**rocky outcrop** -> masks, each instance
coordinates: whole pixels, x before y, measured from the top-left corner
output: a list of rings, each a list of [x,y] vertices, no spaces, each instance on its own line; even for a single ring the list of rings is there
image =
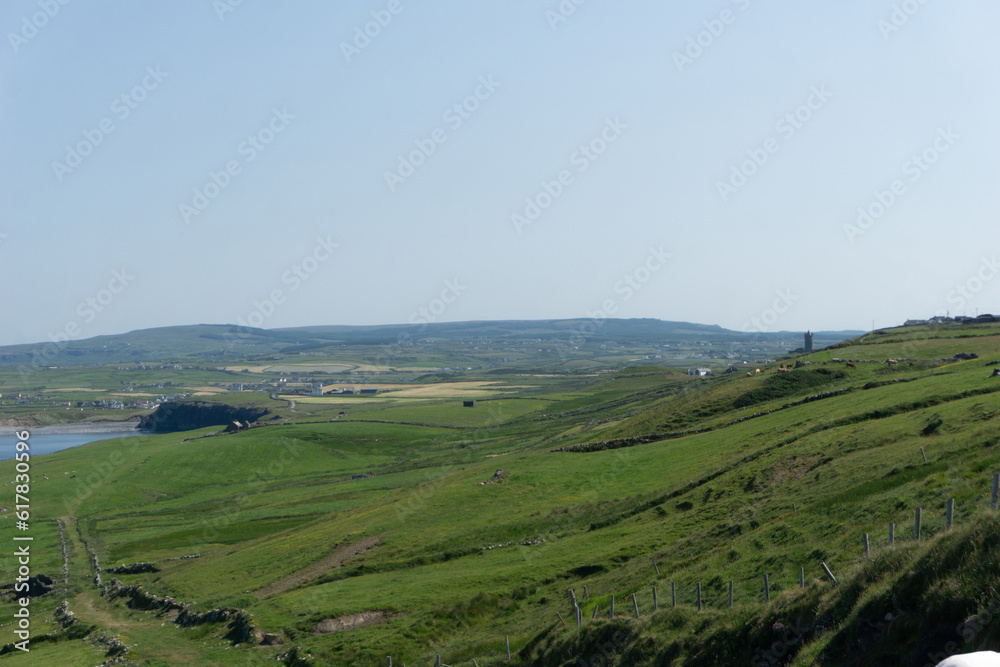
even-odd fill
[[[137,584],[126,585],[116,578],[112,578],[111,582],[102,589],[102,594],[106,599],[125,598],[127,606],[134,609],[154,611],[179,611],[173,622],[183,627],[187,627],[210,623],[226,623],[228,632],[224,636],[235,644],[242,643],[257,644],[267,640],[268,645],[282,644],[282,640],[280,636],[264,632],[253,623],[253,617],[248,611],[232,608],[217,608],[201,613],[195,611],[193,607],[179,602],[171,596],[158,596],[147,591]]]
[[[52,591],[54,582],[51,578],[44,574],[39,573],[38,575],[30,576],[27,580],[28,587],[27,596],[31,598],[38,597],[48,594]]]
[[[63,600],[54,612],[54,616],[59,625],[63,628],[67,628],[79,622],[79,618],[77,618],[73,612],[69,610],[68,601]]]
[[[141,430],[157,433],[166,433],[190,430],[212,426],[226,426],[238,421],[248,425],[270,412],[267,408],[250,405],[237,407],[224,404],[216,404],[197,401],[190,402],[170,402],[160,404],[154,412],[142,418],[137,428]]]
[[[509,476],[507,471],[503,469],[498,469],[493,477],[484,482],[480,482],[479,485],[483,486],[496,483],[500,483]]]
[[[131,574],[152,573],[160,571],[153,562],[140,562],[131,564],[107,568],[104,569],[105,572],[113,574]]]
[[[116,578],[112,578],[110,583],[102,588],[101,595],[109,600],[117,598],[125,598],[127,606],[134,609],[147,610],[180,610],[184,607],[170,596],[159,596],[149,593],[137,584],[126,585]]]
[[[289,667],[311,667],[313,664],[313,656],[301,646],[294,646],[288,650],[275,656],[274,660]]]

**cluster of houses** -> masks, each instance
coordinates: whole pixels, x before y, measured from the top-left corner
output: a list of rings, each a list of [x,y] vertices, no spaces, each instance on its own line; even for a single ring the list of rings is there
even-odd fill
[[[354,386],[339,387],[328,389],[324,388],[320,383],[312,387],[311,396],[338,395],[353,395],[357,394],[364,395],[376,395],[381,391],[378,387],[372,387],[358,388]]]
[[[975,317],[963,316],[947,317],[949,316],[936,316],[926,320],[919,320],[913,319],[905,321],[904,326],[921,326],[951,324],[972,324],[995,323],[1000,322],[1000,316],[989,314],[982,314]]]
[[[285,394],[316,396],[341,395],[377,395],[381,390],[376,387],[368,387],[360,388],[355,385],[338,386],[334,385],[324,386],[322,382],[315,381],[311,378],[300,378],[296,376],[291,378],[291,382],[286,378],[282,377],[258,384],[248,383],[233,383],[226,385],[219,383],[213,383],[213,386],[223,387],[231,392],[278,390],[278,392]],[[299,386],[288,387],[290,384]]]
[[[74,407],[80,408],[111,410],[138,409],[152,409],[161,403],[179,400],[190,397],[191,393],[182,394],[160,395],[154,400],[136,400],[124,401],[116,399],[110,399],[90,401],[49,401],[49,406],[69,408]],[[40,396],[31,396],[20,393],[7,397],[15,405],[41,404],[45,399]],[[7,404],[0,393],[0,405],[8,405]]]

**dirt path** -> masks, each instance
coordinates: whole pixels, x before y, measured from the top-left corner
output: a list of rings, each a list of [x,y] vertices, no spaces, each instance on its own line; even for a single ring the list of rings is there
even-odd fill
[[[325,619],[319,623],[314,628],[314,634],[318,635],[351,630],[360,627],[364,627],[379,624],[390,618],[389,614],[384,611],[367,611],[334,618]]]
[[[258,598],[265,598],[288,590],[308,581],[315,579],[330,571],[341,567],[346,560],[359,555],[375,547],[380,542],[380,537],[373,536],[354,544],[341,547],[325,558],[279,580],[255,592]]]
[[[73,599],[71,609],[76,615],[86,622],[97,625],[104,630],[110,630],[116,633],[131,631],[140,624],[122,619],[99,607],[95,600],[91,591],[87,590],[80,593]]]

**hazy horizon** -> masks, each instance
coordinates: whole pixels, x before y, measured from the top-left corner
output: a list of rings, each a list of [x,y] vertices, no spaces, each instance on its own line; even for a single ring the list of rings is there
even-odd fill
[[[69,341],[85,341],[89,339],[104,336],[121,336],[148,330],[206,326],[235,327],[242,329],[259,329],[247,323],[199,322],[162,325],[162,326],[110,332],[84,338],[76,337],[69,337]],[[290,327],[258,328],[265,331],[277,331],[303,329],[314,329],[328,327],[351,327],[364,328],[387,327],[401,327],[405,329],[422,329],[427,323],[413,323],[395,322],[397,323],[344,325],[336,324],[306,324]],[[661,320],[654,318],[608,318],[621,321],[651,319],[666,323],[690,324],[697,326],[720,326],[723,330],[738,333],[764,333],[777,336],[786,334],[800,336],[807,330],[792,330],[784,329],[762,332],[733,330],[713,323]],[[506,320],[469,320],[450,322],[432,323],[436,325],[457,325],[481,323],[494,323],[501,324],[515,322],[553,322],[590,321],[592,318],[542,318],[527,320],[512,319]],[[10,345],[46,345],[57,342],[59,348],[66,343],[66,337],[58,340],[49,340],[29,341],[25,343],[0,344],[0,348]],[[810,330],[814,333],[846,333],[857,334],[866,333],[868,329],[825,329],[823,330]]]
[[[957,6],[894,0],[815,6],[724,0],[708,5],[676,6],[644,1],[624,6],[582,0],[443,6],[388,0],[342,5],[181,0],[167,5],[114,1],[93,5],[57,0],[12,0],[1,7],[0,112],[8,129],[0,162],[0,260],[9,272],[0,300],[0,345],[78,339],[183,323],[261,321],[261,328],[615,317],[716,324],[735,331],[867,331],[937,314],[1000,313],[1000,266],[995,255],[999,133],[993,114],[1000,96],[992,81],[1000,52],[990,32],[1000,8],[981,0]]]

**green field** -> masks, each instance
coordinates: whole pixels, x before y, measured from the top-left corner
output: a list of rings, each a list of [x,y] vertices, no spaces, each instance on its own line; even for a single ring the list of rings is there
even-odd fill
[[[428,374],[425,360],[405,382],[442,386],[439,395],[311,398],[230,392],[201,400],[258,402],[278,416],[244,432],[219,435],[220,427],[99,442],[31,460],[32,570],[57,578],[56,591],[32,600],[32,656],[5,656],[36,664],[96,665],[109,656],[97,637],[118,635],[134,664],[273,664],[364,665],[405,664],[527,664],[716,665],[720,664],[901,665],[947,648],[1000,649],[1000,622],[990,619],[961,634],[955,628],[999,603],[1000,522],[989,506],[993,475],[1000,471],[1000,377],[990,377],[1000,358],[1000,325],[882,330],[814,353],[697,378],[667,364],[622,365],[592,357],[593,374],[539,369]],[[153,561],[156,572],[100,575],[188,605],[191,613],[223,608],[247,611],[260,632],[276,635],[280,646],[237,639],[228,623],[176,624],[177,610],[150,607],[142,598],[101,595],[89,549],[103,568]],[[45,372],[45,390],[112,389],[128,371],[73,367]],[[229,370],[160,371],[178,387],[236,381]],[[471,408],[446,389],[455,382],[498,382]],[[14,601],[6,595],[0,604],[5,644],[13,643]],[[63,630],[52,614],[63,599],[80,621]],[[68,539],[68,580],[63,581],[60,524]],[[954,528],[945,531],[945,507],[954,499]],[[6,580],[12,580],[17,565],[9,555],[2,561]],[[915,508],[922,508],[921,540],[913,539]],[[344,629],[323,634],[316,627],[328,618]],[[584,621],[578,628],[568,590],[575,594]],[[13,461],[3,461],[3,478],[13,480]],[[0,382],[17,383],[10,368],[0,371]],[[0,417],[16,420],[18,412],[3,405]],[[886,544],[889,522],[895,525],[895,546]],[[0,514],[12,535],[14,516]],[[839,579],[827,580],[821,562]]]

